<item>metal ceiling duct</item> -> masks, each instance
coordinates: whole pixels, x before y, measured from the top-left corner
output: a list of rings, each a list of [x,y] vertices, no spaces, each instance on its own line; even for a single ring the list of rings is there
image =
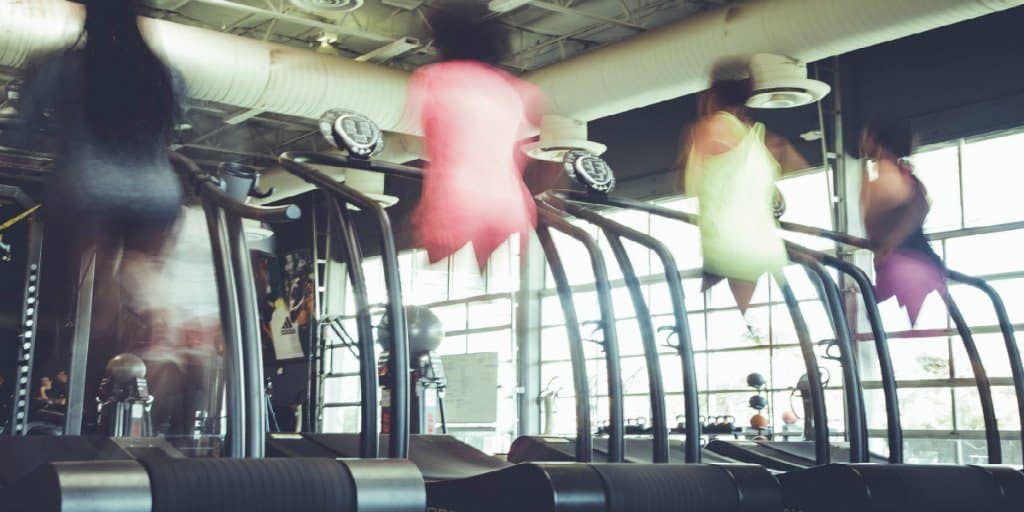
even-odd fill
[[[408,73],[381,66],[338,57],[160,20],[144,18],[141,27],[153,49],[184,76],[190,97],[239,107],[316,119],[328,108],[344,108],[361,112],[375,119],[383,129],[411,133],[413,124],[403,122],[403,109]],[[35,56],[73,44],[80,32],[84,15],[83,5],[59,0],[0,0],[0,66],[19,68]]]
[[[706,12],[528,74],[527,78],[547,92],[551,107],[556,113],[583,121],[589,121],[700,91],[707,87],[711,70],[717,62],[767,52],[786,56],[802,62],[810,62],[915,34],[1024,4],[1021,0],[758,0]]]
[[[1023,0],[756,0],[698,15],[526,75],[547,92],[555,113],[585,122],[705,89],[711,68],[718,60],[769,52],[808,62],[888,41],[1023,4]],[[374,119],[385,130],[414,134],[416,124],[402,118],[408,74],[394,69],[149,18],[142,25],[155,49],[183,74],[192,98],[314,119],[331,107],[360,111]],[[71,43],[77,37],[82,17],[82,5],[58,0],[0,0],[0,66],[21,67],[30,57]]]

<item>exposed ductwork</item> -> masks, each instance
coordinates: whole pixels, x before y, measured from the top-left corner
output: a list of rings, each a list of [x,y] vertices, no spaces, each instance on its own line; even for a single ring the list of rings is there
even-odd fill
[[[359,111],[375,119],[383,129],[408,133],[414,132],[412,124],[403,121],[403,109],[408,73],[386,67],[255,40],[165,21],[145,18],[140,25],[153,49],[184,76],[190,97],[239,107],[316,119],[327,109],[336,107]],[[56,0],[0,0],[0,66],[21,67],[33,57],[72,44],[80,35],[84,11],[80,4]]]
[[[911,35],[1024,4],[1023,0],[760,0],[707,12],[531,73],[525,77],[546,91],[552,108],[558,114],[584,121],[589,121],[700,91],[707,87],[712,67],[721,60],[747,57],[753,54],[768,52],[786,56],[802,62],[810,62]]]
[[[1023,4],[1024,0],[758,0],[701,14],[526,75],[548,93],[554,112],[570,118],[588,121],[702,90],[707,84],[709,71],[718,60],[769,52],[808,62],[888,41]],[[343,108],[361,112],[376,120],[383,130],[414,134],[416,126],[402,116],[408,73],[381,66],[148,18],[142,26],[155,49],[184,75],[191,97],[247,108],[316,119],[327,108]],[[0,0],[0,66],[20,67],[32,56],[72,43],[79,33],[82,16],[81,5],[59,0]]]

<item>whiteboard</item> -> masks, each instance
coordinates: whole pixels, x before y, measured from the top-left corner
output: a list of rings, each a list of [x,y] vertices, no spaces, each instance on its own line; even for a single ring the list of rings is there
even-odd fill
[[[498,359],[498,352],[477,353],[442,356],[442,362],[448,385],[445,395],[445,404],[446,422],[451,423],[497,423]]]

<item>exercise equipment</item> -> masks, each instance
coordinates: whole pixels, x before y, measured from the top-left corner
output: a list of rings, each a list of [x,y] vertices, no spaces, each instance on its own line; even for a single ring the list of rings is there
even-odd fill
[[[146,453],[136,458],[47,463],[39,466],[0,493],[6,510],[13,512],[62,512],[84,510],[128,512],[219,512],[223,511],[272,512],[283,511],[322,512],[327,510],[341,512],[422,512],[424,508],[423,484],[414,466],[401,461],[379,460],[338,460],[326,458],[262,459],[189,459]]]
[[[433,431],[433,426],[427,424],[428,415],[425,394],[432,389],[435,393],[442,433],[447,433],[447,426],[444,412],[444,395],[447,385],[447,381],[441,359],[435,352],[445,337],[444,328],[437,316],[426,307],[407,305],[405,309],[409,342],[411,380],[410,409],[410,434],[425,434]],[[389,334],[390,317],[385,313],[380,322],[378,328],[379,335],[377,340],[382,349],[378,365],[378,373],[383,390],[382,395],[382,414],[387,418],[390,414],[390,399],[394,384],[389,371],[391,366],[389,349],[393,342]],[[386,421],[382,426],[382,431],[388,433]]]
[[[887,337],[879,313],[872,283],[863,272],[834,257],[827,257],[825,261],[852,276],[860,289],[871,326],[881,364],[880,369],[886,399],[890,452],[898,451],[900,458],[892,462],[902,461],[902,437],[900,433],[899,416],[894,375],[886,341]],[[1001,444],[993,410],[990,385],[970,329],[952,296],[945,292],[942,297],[950,317],[963,344],[972,368],[975,382],[979,392],[986,435],[989,463],[1001,464]],[[1012,376],[1019,417],[1024,423],[1024,368],[1014,330],[1003,302],[998,293],[984,280],[946,269],[948,280],[980,290],[990,301],[996,316],[1004,343]],[[789,222],[780,222],[780,228],[792,232],[821,237],[855,249],[873,249],[869,241],[846,234]],[[1021,433],[1021,449],[1024,454],[1024,429]]]
[[[411,436],[408,453],[427,478],[427,502],[429,509],[466,511],[481,510],[537,510],[548,511],[591,510],[677,510],[681,508],[700,510],[715,506],[717,510],[776,510],[780,508],[778,485],[763,468],[747,465],[728,466],[680,465],[531,464],[512,465],[490,458],[485,464],[463,452],[441,453],[430,449],[432,439],[447,436]],[[288,171],[319,187],[338,203],[354,202],[374,217],[382,240],[384,271],[387,282],[398,283],[398,265],[386,212],[366,197],[306,165],[315,164],[382,172],[397,177],[420,180],[419,169],[373,161],[353,152],[344,157],[311,153],[285,153],[279,162]],[[595,241],[548,207],[539,208],[542,244],[549,229],[558,229],[584,243],[593,258],[600,289],[607,291],[607,280]],[[579,363],[573,373],[577,394],[578,445],[577,457],[589,461],[592,456],[585,368]],[[408,339],[405,332],[396,332],[404,323],[400,289],[396,286],[388,286],[389,327],[395,348]],[[621,459],[622,430],[621,402],[617,414],[613,409],[609,441],[609,459]],[[613,324],[604,322],[602,343],[608,355],[609,371],[620,382]],[[582,360],[582,338],[572,305],[563,300],[575,360]],[[327,438],[341,439],[345,436],[305,435],[295,446],[325,446]],[[356,241],[350,222],[340,205],[335,209],[346,240]],[[562,268],[556,252],[547,254],[553,270]],[[391,371],[407,367],[407,362],[393,357]],[[602,300],[602,318],[609,318],[611,301]],[[461,474],[436,475],[438,470],[461,469]],[[352,120],[348,127],[372,122],[365,118]],[[341,130],[347,129],[345,124],[332,121],[326,125]],[[357,253],[357,243],[347,243],[349,254]],[[406,433],[393,431],[389,438],[391,445],[397,436]],[[332,133],[331,141],[344,141],[344,136]],[[401,409],[395,403],[391,420]],[[358,266],[361,262],[349,260],[349,267]],[[274,436],[272,444],[285,441]],[[406,387],[396,382],[395,391]],[[452,440],[438,441],[451,446]]]
[[[748,443],[756,449],[747,449],[742,442],[730,443],[714,441],[708,443],[708,450],[740,460],[761,459],[765,465],[792,462],[780,478],[786,507],[793,510],[834,510],[847,504],[835,502],[834,496],[847,496],[863,510],[970,510],[964,504],[974,503],[990,510],[1011,510],[1019,505],[1009,496],[1020,496],[1022,474],[1010,468],[947,466],[865,465],[857,462],[847,465],[827,465],[805,469],[808,459],[813,464],[829,459],[822,395],[822,381],[805,325],[794,310],[798,308],[792,293],[784,284],[780,287],[791,310],[807,368],[808,388],[814,407],[815,442],[812,456],[796,457],[782,449],[789,443]],[[790,256],[796,262],[805,266],[829,307],[830,316],[835,328],[847,393],[857,390],[859,381],[850,346],[851,335],[846,331],[838,291],[820,264],[832,261],[808,250],[787,243]],[[638,202],[602,195],[566,191],[549,194],[567,204],[612,206],[643,211],[666,218],[695,223],[695,216]],[[853,462],[866,454],[862,401],[855,395],[847,395],[853,415],[849,421],[850,457]],[[958,489],[950,489],[948,482],[960,479],[970,482]],[[778,447],[775,457],[762,455],[765,449]],[[726,446],[729,450],[713,450],[715,442]],[[569,211],[582,213],[587,210],[581,207]]]
[[[142,359],[133,354],[120,354],[111,359],[106,366],[106,376],[101,383],[99,391],[100,410],[99,423],[100,431],[111,437],[147,437],[152,435],[153,427],[150,413],[153,399],[149,393],[146,378],[146,367]]]
[[[159,438],[0,437],[0,503],[11,512],[88,510],[182,512],[241,510],[248,512],[291,510],[312,511],[420,512],[426,508],[423,480],[415,466],[406,460],[260,459],[262,452],[250,449],[253,438],[246,439],[252,415],[260,419],[260,433],[264,427],[258,409],[263,402],[262,378],[255,398],[249,398],[243,373],[261,375],[250,368],[244,345],[255,334],[258,348],[258,330],[249,330],[245,310],[255,303],[242,297],[246,288],[240,281],[253,279],[244,242],[236,243],[243,234],[233,216],[255,217],[265,221],[287,221],[298,217],[299,211],[292,205],[267,208],[251,206],[231,198],[192,162],[178,155],[172,160],[208,207],[213,240],[217,282],[222,301],[222,321],[225,325],[225,352],[236,351],[229,366],[238,375],[229,375],[228,459],[187,459]],[[133,355],[120,355],[108,363],[107,397],[141,398],[145,364]],[[123,409],[109,399],[114,419]],[[249,454],[247,459],[230,457]],[[242,410],[230,413],[235,405]]]

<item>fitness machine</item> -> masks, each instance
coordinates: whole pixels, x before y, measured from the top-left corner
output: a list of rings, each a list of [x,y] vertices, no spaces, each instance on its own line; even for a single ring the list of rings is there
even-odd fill
[[[445,452],[436,446],[450,446],[449,436],[412,436],[409,455],[427,477],[428,506],[440,510],[494,510],[498,511],[529,510],[589,510],[600,511],[642,509],[651,511],[706,508],[712,501],[727,510],[779,509],[778,492],[775,482],[763,468],[746,465],[727,466],[689,465],[522,464],[512,465],[500,462],[468,447],[468,451]],[[345,157],[305,153],[285,153],[279,161],[287,170],[324,190],[335,200],[360,199],[351,189],[306,164],[314,164],[361,169],[414,180],[423,179],[419,169],[374,161],[369,158],[375,152],[362,150],[360,145],[347,146],[346,139],[366,140],[365,135],[379,132],[372,121],[358,114],[333,110],[322,118],[321,126],[328,138],[349,154]],[[578,364],[573,376],[577,386],[577,423],[587,428],[580,428],[579,445],[585,446],[591,439],[586,387],[579,394],[579,384],[587,385],[582,366]],[[581,232],[547,207],[541,206],[538,233],[543,238],[550,227],[572,236]],[[573,353],[582,359],[582,342],[574,308],[563,301]],[[394,245],[385,243],[382,248],[386,281],[398,283],[397,257]],[[390,329],[394,331],[399,318],[393,314],[395,310],[402,311],[399,286],[388,286]],[[368,201],[365,207],[377,220],[378,229],[390,236],[390,226],[379,205]],[[330,438],[339,439],[342,435],[307,435],[307,445],[325,446]],[[607,324],[603,341],[606,351],[614,347],[613,327]],[[357,240],[346,218],[339,215],[346,240]],[[596,249],[596,242],[584,233],[578,240]],[[651,494],[641,482],[657,482],[658,492]],[[576,449],[581,459],[590,460],[592,449]],[[408,363],[392,358],[392,370],[406,367]],[[548,260],[552,267],[560,266],[560,260]],[[372,339],[361,341],[362,346],[372,346]],[[402,411],[395,405],[391,419]],[[350,260],[348,268],[357,267],[360,263]],[[395,383],[395,391],[408,387]],[[622,424],[612,428],[621,434]],[[363,394],[364,407],[369,397]],[[358,316],[360,298],[356,297]],[[611,360],[617,365],[617,354]]]

